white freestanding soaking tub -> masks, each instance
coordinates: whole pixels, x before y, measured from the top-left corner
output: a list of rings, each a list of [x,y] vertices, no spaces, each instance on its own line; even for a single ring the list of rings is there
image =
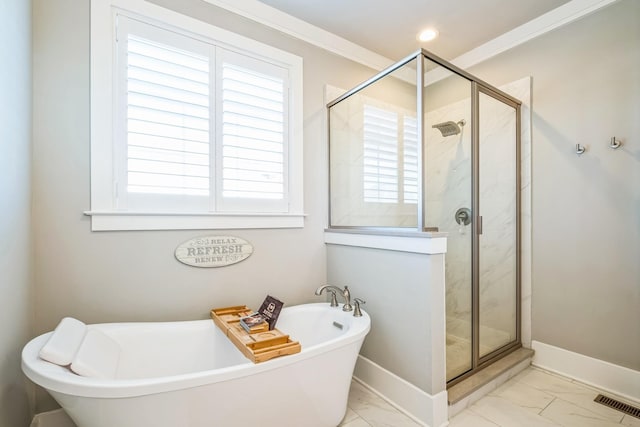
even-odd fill
[[[350,382],[357,356],[364,339],[370,328],[370,317],[363,311],[363,317],[353,317],[353,313],[330,307],[328,303],[316,303],[283,308],[277,327],[301,343],[302,352],[255,364],[246,359],[211,320],[145,323],[118,323],[89,325],[113,339],[121,347],[115,378],[99,379],[76,375],[68,368],[44,361],[37,354],[53,332],[36,337],[25,346],[22,355],[22,369],[32,381],[48,390],[79,427],[268,427],[336,427],[345,415]]]

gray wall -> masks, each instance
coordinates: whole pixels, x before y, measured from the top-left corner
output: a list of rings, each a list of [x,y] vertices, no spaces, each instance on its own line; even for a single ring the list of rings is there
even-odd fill
[[[329,244],[327,248],[327,267],[329,283],[341,287],[348,285],[352,298],[359,297],[367,302],[363,307],[371,317],[371,329],[360,352],[365,357],[433,396],[445,389],[444,348],[432,348],[432,342],[444,339],[445,321],[444,306],[444,254],[432,255]]]
[[[640,371],[640,27],[640,1],[622,0],[598,12],[523,45],[471,69],[472,73],[497,86],[528,75],[533,76],[532,204],[533,208],[532,335],[535,340]],[[624,147],[614,151],[606,146],[613,135],[624,141]],[[587,146],[587,152],[580,157],[575,154],[575,143]]]
[[[290,305],[315,300],[314,289],[326,281],[326,260],[323,232],[326,221],[326,169],[324,84],[350,88],[373,74],[371,70],[197,0],[155,1],[218,26],[275,46],[304,57],[304,134],[305,228],[273,230],[222,230],[217,233],[241,236],[254,245],[254,255],[241,263],[219,269],[201,269],[185,266],[174,259],[173,252],[178,244],[193,237],[216,232],[210,231],[90,232],[90,219],[82,214],[90,208],[89,1],[65,0],[34,0],[34,164],[33,183],[35,274],[35,335],[52,330],[63,316],[73,316],[89,323],[99,322],[194,319],[206,318],[211,307],[240,304],[258,306],[269,293]],[[37,412],[49,409],[53,405],[40,397]]]
[[[0,4],[0,57],[4,59],[0,70],[0,159],[0,324],[2,328],[0,335],[0,427],[26,427],[30,420],[29,396],[33,393],[20,371],[20,351],[29,338],[31,308],[31,276],[30,272],[31,246],[30,219],[31,122],[31,2],[23,0],[3,0]]]

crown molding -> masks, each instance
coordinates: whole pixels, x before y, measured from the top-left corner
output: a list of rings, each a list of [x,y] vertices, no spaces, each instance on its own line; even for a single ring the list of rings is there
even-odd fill
[[[300,19],[265,4],[257,0],[204,0],[209,3],[279,31],[283,33],[364,65],[376,70],[381,70],[393,64],[395,61],[385,57]]]
[[[204,0],[207,2],[306,42],[376,70],[382,70],[392,65],[394,61],[327,31],[306,22],[256,0]],[[485,43],[449,61],[460,68],[467,68],[480,63],[530,40],[569,23],[611,4],[619,0],[573,0]],[[433,81],[439,80],[438,76],[434,75],[428,80]],[[411,79],[415,81],[413,74]]]
[[[594,12],[619,0],[573,0],[544,14],[461,55],[450,62],[461,68],[468,68],[533,39]]]

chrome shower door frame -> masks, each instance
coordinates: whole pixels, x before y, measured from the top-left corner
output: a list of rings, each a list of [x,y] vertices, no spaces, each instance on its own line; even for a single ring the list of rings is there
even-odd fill
[[[425,202],[426,198],[424,180],[426,156],[424,148],[426,141],[424,117],[426,101],[425,70],[425,59],[430,61],[459,76],[471,81],[472,160],[471,182],[472,188],[472,287],[471,291],[472,307],[472,344],[471,369],[447,382],[449,387],[463,380],[509,353],[521,347],[521,251],[520,247],[521,237],[521,158],[521,102],[517,99],[432,53],[424,49],[420,49],[380,72],[327,104],[327,134],[330,140],[330,108],[416,59],[416,80],[417,102],[416,106],[418,151],[418,188],[417,224],[415,232],[431,231],[425,227],[426,217]],[[479,353],[479,300],[479,237],[482,232],[482,219],[479,214],[479,140],[480,136],[479,121],[479,99],[480,92],[516,109],[516,188],[516,243],[516,339],[509,343],[481,357]],[[331,224],[331,144],[328,143],[328,184],[329,192],[328,215],[328,229],[357,229],[361,230],[374,229],[379,234],[384,227],[339,226]]]
[[[447,385],[451,386],[467,378],[480,370],[521,347],[521,202],[521,102],[485,83],[473,80],[471,89],[472,119],[472,253],[472,357],[470,370],[448,381]],[[480,122],[479,118],[480,112],[479,98],[481,93],[491,97],[515,109],[516,117],[515,153],[516,171],[515,181],[516,193],[515,213],[516,227],[515,240],[516,262],[515,304],[516,312],[516,336],[515,340],[480,357],[480,246],[480,237],[483,233],[482,226],[482,217],[480,213],[480,185],[479,181],[480,163]]]

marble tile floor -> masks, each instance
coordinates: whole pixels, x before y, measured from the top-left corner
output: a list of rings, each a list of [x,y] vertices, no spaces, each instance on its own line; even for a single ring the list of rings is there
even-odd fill
[[[449,420],[449,427],[536,427],[540,426],[587,427],[640,427],[640,420],[592,401],[597,394],[601,393],[638,407],[638,402],[630,401],[558,375],[533,367],[529,367]],[[357,382],[353,380],[349,398],[347,414],[339,427],[412,427],[421,425]]]

